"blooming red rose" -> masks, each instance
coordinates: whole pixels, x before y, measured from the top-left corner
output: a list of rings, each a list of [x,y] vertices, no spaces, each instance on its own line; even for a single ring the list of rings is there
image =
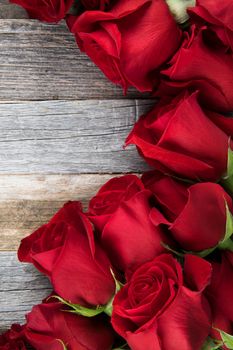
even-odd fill
[[[89,210],[89,219],[99,228],[101,241],[109,255],[109,257],[116,268],[125,271],[132,268],[133,266],[141,264],[152,259],[157,255],[161,253],[164,249],[160,242],[166,242],[167,238],[159,227],[155,227],[151,222],[149,218],[150,213],[153,206],[151,202],[153,196],[150,191],[145,189],[140,179],[134,175],[128,175],[112,179],[104,185],[90,203]]]
[[[1,335],[0,336],[0,350],[27,350],[26,346],[25,329],[23,325],[23,327],[17,324],[13,324],[10,330]]]
[[[169,254],[164,254],[143,265],[136,270],[128,282],[115,297],[113,307],[112,323],[114,328],[121,336],[125,338],[132,350],[157,350],[164,349],[175,350],[179,349],[186,350],[201,349],[202,346],[209,332],[211,324],[209,306],[203,294],[203,292],[209,282],[211,274],[211,265],[203,259],[192,255],[187,255],[185,258],[184,270],[182,273],[182,266]]]
[[[100,231],[102,231],[104,227],[109,220],[113,215],[122,202],[129,200],[136,194],[141,191],[146,189],[145,188],[142,182],[137,176],[133,175],[126,175],[121,177],[116,177],[111,179],[101,187],[97,194],[90,200],[89,207],[89,216],[97,229]]]
[[[81,304],[101,305],[107,303],[114,293],[115,289],[115,283],[111,273],[109,260],[98,242],[95,241],[92,225],[83,213],[79,202],[69,202],[52,218],[48,224],[44,225],[32,234],[22,240],[18,253],[19,260],[25,262],[31,262],[42,272],[49,276],[55,290],[61,297],[74,303]],[[67,288],[67,286],[72,286],[72,288]]]
[[[191,16],[191,20],[195,23],[201,25],[207,25],[208,29],[215,33],[220,41],[227,47],[233,49],[233,4],[232,0],[226,0],[219,2],[214,1],[216,0],[196,0],[196,6],[189,9],[189,15]]]
[[[229,251],[224,251],[224,254],[221,255],[221,259],[216,261],[212,262],[213,273],[210,286],[207,289],[206,295],[209,301],[211,308],[213,316],[213,325],[212,336],[215,338],[219,338],[219,332],[214,329],[215,328],[222,330],[230,334],[233,334],[233,307],[232,303],[233,287],[233,253]]]
[[[104,11],[110,3],[111,0],[81,0],[82,3],[87,10],[99,10]]]
[[[150,0],[118,0],[105,12],[87,11],[78,17],[70,16],[67,20],[71,32],[75,34],[77,42],[81,50],[86,52],[89,56],[111,81],[122,86],[126,91],[130,84],[141,91],[151,91],[157,79],[157,72],[161,67],[174,53],[178,49],[181,39],[181,31],[173,18],[165,1],[161,0],[154,1]]]
[[[162,82],[159,90],[158,95],[162,96],[166,94],[176,95],[181,90],[188,87],[199,90],[202,103],[209,107],[210,109],[217,110],[221,112],[225,111],[228,112],[233,110],[233,91],[232,87],[233,73],[233,55],[232,53],[218,47],[208,45],[205,40],[205,37],[208,33],[205,27],[198,29],[194,26],[193,26],[190,34],[186,33],[186,37],[181,48],[172,58],[167,69],[163,70],[162,73],[165,77]]]
[[[33,308],[31,312],[27,316],[27,323],[25,333],[26,337],[30,343],[34,346],[36,350],[64,350],[64,344],[68,350],[110,350],[113,342],[113,332],[108,322],[108,319],[103,316],[99,316],[90,318],[81,316],[67,312],[66,308],[60,303],[43,303]]]
[[[227,204],[230,211],[233,213],[232,200],[230,196],[226,193],[220,185],[213,183],[201,183],[189,185],[163,175],[152,172],[144,175],[143,179],[145,186],[153,192],[157,200],[161,213],[155,208],[153,208],[150,216],[155,225],[162,223],[167,225],[172,236],[181,248],[188,251],[202,251],[206,249],[213,248],[223,241],[226,233],[227,213]]]
[[[59,21],[63,19],[70,8],[74,0],[10,0],[10,2],[14,3],[23,7],[28,13],[31,18],[33,18],[38,19],[42,21],[54,23]]]
[[[148,162],[151,165],[163,172],[173,174],[180,177],[198,180],[208,180],[215,181],[227,173],[227,168],[229,141],[229,136],[232,135],[233,121],[231,117],[224,123],[225,117],[215,113],[202,109],[197,98],[197,93],[192,93],[190,96],[187,92],[180,95],[168,104],[155,106],[149,113],[141,117],[126,140],[127,145],[132,143],[137,146],[141,154]],[[214,124],[215,119],[222,128],[222,130]]]

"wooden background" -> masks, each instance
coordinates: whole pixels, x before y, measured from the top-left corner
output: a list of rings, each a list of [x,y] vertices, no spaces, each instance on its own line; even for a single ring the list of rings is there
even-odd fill
[[[24,315],[35,304],[39,303],[50,291],[50,283],[31,266],[17,263],[16,252],[20,239],[47,221],[64,202],[71,199],[79,199],[86,203],[102,184],[117,173],[134,172],[141,172],[146,167],[133,147],[123,151],[122,146],[126,136],[139,116],[151,106],[152,101],[132,90],[124,97],[120,88],[111,84],[86,56],[80,53],[71,34],[67,30],[65,24],[55,25],[48,25],[27,19],[25,12],[17,6],[9,5],[7,0],[0,0],[0,333],[14,322],[24,323]]]

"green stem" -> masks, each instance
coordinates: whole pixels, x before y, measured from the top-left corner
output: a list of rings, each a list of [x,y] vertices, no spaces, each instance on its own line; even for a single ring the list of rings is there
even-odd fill
[[[222,243],[220,243],[218,247],[220,248],[218,249],[223,249],[232,251],[233,253],[233,242],[231,238],[229,238],[229,239]]]
[[[223,177],[220,182],[220,183],[228,193],[232,196],[233,194],[233,176],[231,176],[224,179]]]

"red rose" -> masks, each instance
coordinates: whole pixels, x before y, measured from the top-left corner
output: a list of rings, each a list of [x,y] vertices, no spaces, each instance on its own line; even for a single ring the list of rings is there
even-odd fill
[[[226,0],[219,2],[214,1],[216,0],[197,0],[195,7],[189,9],[189,15],[191,16],[191,20],[198,25],[207,25],[209,30],[216,34],[218,38],[225,46],[229,48],[230,47],[233,51],[233,4],[232,0]]]
[[[134,175],[126,175],[121,177],[116,177],[110,180],[102,186],[96,195],[90,200],[89,207],[89,215],[96,228],[100,231],[102,231],[104,227],[109,220],[113,215],[122,202],[126,201],[132,198],[136,194],[141,191],[145,189],[144,185],[138,177]]]
[[[141,117],[126,140],[127,145],[132,143],[136,145],[141,153],[148,163],[163,172],[173,174],[180,177],[198,180],[207,180],[216,181],[227,172],[227,167],[229,140],[229,135],[232,135],[233,121],[231,117],[225,122],[226,118],[201,108],[198,102],[196,92],[190,95],[186,92],[173,100],[168,104],[155,106],[149,113]],[[214,124],[215,119],[222,127],[223,131]],[[224,128],[227,133],[223,132]]]
[[[127,175],[121,177],[112,179],[104,185],[90,203],[89,210],[89,218],[99,229],[102,243],[109,255],[109,257],[116,268],[125,271],[152,259],[157,255],[161,253],[164,249],[160,242],[168,241],[160,228],[154,226],[149,219],[150,211],[151,213],[153,196],[150,191],[145,189],[140,179],[133,175]]]
[[[64,18],[69,10],[74,0],[10,0],[10,2],[14,3],[23,7],[28,13],[31,18],[39,19],[39,20],[53,23],[58,22]]]
[[[224,254],[221,255],[221,260],[212,263],[213,273],[210,286],[207,288],[207,292],[206,294],[210,304],[212,310],[213,318],[213,327],[224,331],[230,334],[233,334],[233,306],[232,302],[233,288],[233,253],[229,251],[224,251]],[[219,333],[213,329],[213,337],[219,338]]]
[[[78,17],[70,16],[67,21],[71,32],[75,34],[77,42],[81,50],[86,52],[93,61],[104,73],[113,82],[121,85],[126,91],[129,85],[135,86],[139,91],[151,91],[158,76],[157,72],[161,67],[174,53],[178,49],[181,39],[181,31],[173,18],[165,1],[161,0],[154,1],[150,0],[118,0],[111,6],[107,12],[100,12],[87,11]]]
[[[0,350],[26,350],[26,339],[24,334],[25,332],[25,328],[17,324],[13,324],[15,325],[12,325],[11,329],[4,333],[5,334],[0,335]]]
[[[109,4],[111,0],[81,0],[82,3],[87,10],[99,10],[104,11]]]
[[[66,308],[60,303],[43,303],[33,308],[31,312],[27,316],[27,322],[25,334],[29,342],[38,350],[64,350],[64,344],[68,350],[110,350],[113,342],[113,332],[108,322],[107,318],[100,316],[90,318],[81,316],[67,312]]]
[[[198,31],[194,25],[191,30],[191,34],[186,33],[186,37],[180,50],[175,54],[171,60],[168,68],[162,71],[162,73],[165,77],[161,84],[158,94],[162,96],[166,94],[176,95],[181,90],[188,87],[199,90],[202,103],[206,105],[211,109],[217,110],[221,112],[225,111],[230,113],[233,109],[233,91],[232,87],[233,73],[233,54],[213,45],[209,45],[205,38],[208,33],[206,28],[204,27]]]
[[[182,272],[182,267],[171,255],[166,254],[160,256],[138,268],[134,273],[129,281],[114,298],[113,308],[112,323],[114,328],[121,336],[125,338],[132,350],[157,350],[164,349],[175,350],[179,349],[186,350],[200,349],[208,335],[211,323],[210,317],[209,306],[203,294],[203,292],[209,282],[211,274],[211,265],[206,261],[198,257],[186,254],[184,268],[184,272]]]
[[[188,251],[200,251],[215,247],[224,239],[226,232],[227,212],[226,203],[229,209],[233,214],[232,200],[230,196],[226,193],[220,185],[213,183],[201,183],[190,185],[175,180],[169,177],[152,172],[145,175],[143,179],[145,186],[149,188],[154,194],[157,200],[161,212],[154,208],[151,212],[151,218],[155,225],[162,223],[167,225],[172,236],[179,246]]]
[[[115,290],[115,283],[111,274],[109,261],[99,243],[95,241],[92,226],[86,216],[82,213],[80,203],[78,202],[69,202],[52,218],[48,224],[44,225],[32,234],[22,240],[18,254],[19,260],[25,262],[32,262],[39,270],[47,275],[50,279],[56,292],[65,299],[77,304],[104,305],[110,300]],[[72,286],[72,288],[67,288],[67,286]]]

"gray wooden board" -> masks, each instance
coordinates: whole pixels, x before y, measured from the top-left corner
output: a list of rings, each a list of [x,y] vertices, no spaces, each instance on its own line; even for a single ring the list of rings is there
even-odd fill
[[[0,100],[26,100],[71,99],[112,99],[123,98],[123,94],[122,89],[108,81],[103,74],[90,60],[87,56],[79,51],[76,44],[73,36],[66,27],[65,23],[57,25],[49,25],[33,20],[0,20]],[[132,89],[128,92],[127,96],[141,98],[141,94]]]
[[[9,0],[0,0],[0,19],[11,19],[26,18],[28,17],[26,11],[21,7],[17,5],[10,3]]]
[[[36,174],[28,175],[8,175],[0,175],[0,255],[3,250],[8,251],[17,249],[21,239],[32,232],[51,218],[58,209],[60,209],[65,202],[71,200],[80,200],[85,208],[87,208],[90,199],[106,181],[117,174],[108,174],[104,175],[92,174],[73,175],[69,174],[65,175],[40,175]]]
[[[18,103],[0,103],[0,173],[93,173],[116,172],[114,173],[141,171],[146,168],[143,159],[138,156],[137,152],[133,146],[123,151],[124,140],[138,117],[152,106],[152,102],[145,100],[110,100],[102,101],[90,100],[88,101],[49,101]]]
[[[0,257],[0,334],[9,327],[13,323],[24,323],[25,321],[24,314],[29,312],[33,305],[40,303],[51,291],[51,287],[49,282],[46,277],[42,276],[34,267],[28,264],[22,264],[17,261],[17,257],[15,252],[1,252]]]
[[[138,157],[135,149],[122,150],[124,139],[140,115],[150,108],[154,101],[148,100],[148,95],[137,92],[133,89],[129,89],[127,96],[123,96],[122,89],[109,82],[102,73],[90,60],[87,56],[78,50],[74,37],[69,32],[64,22],[58,25],[50,25],[27,19],[27,14],[23,9],[15,5],[9,4],[8,0],[0,0],[0,193],[0,333],[15,322],[24,323],[24,315],[36,304],[49,294],[51,288],[47,279],[39,274],[32,266],[18,263],[15,251],[21,238],[49,219],[65,200],[72,199],[82,199],[85,207],[89,198],[96,192],[100,185],[110,178],[112,173],[139,172],[146,169],[144,162]]]

